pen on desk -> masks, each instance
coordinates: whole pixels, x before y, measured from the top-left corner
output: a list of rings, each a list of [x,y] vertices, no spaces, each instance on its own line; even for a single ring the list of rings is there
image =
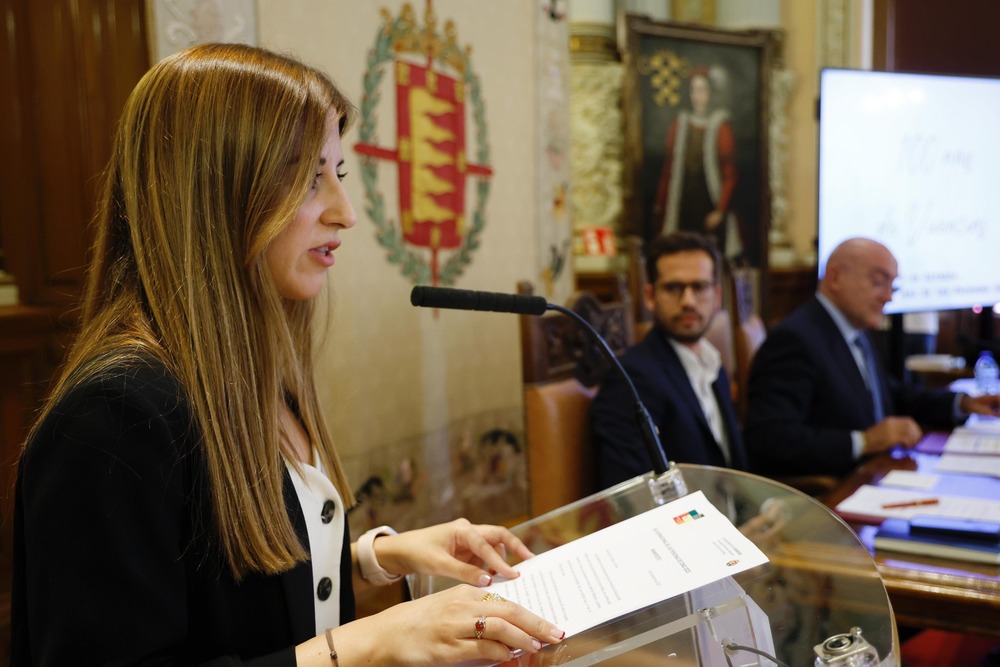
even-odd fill
[[[893,509],[914,507],[921,506],[935,505],[939,503],[938,498],[929,498],[931,499],[926,499],[911,501],[885,504],[881,505],[881,509]]]

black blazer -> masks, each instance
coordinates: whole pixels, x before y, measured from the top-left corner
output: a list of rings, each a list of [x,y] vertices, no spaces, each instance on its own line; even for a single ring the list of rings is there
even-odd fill
[[[726,467],[724,456],[710,429],[699,402],[681,362],[662,329],[655,327],[644,339],[629,349],[621,358],[622,365],[631,378],[654,423],[659,431],[660,439],[668,458],[673,461]],[[596,452],[598,488],[605,488],[653,469],[635,420],[633,400],[625,382],[613,371],[607,374],[592,405],[591,414],[592,435]],[[729,379],[724,369],[720,369],[719,376],[712,386],[728,437],[733,469],[746,469],[747,460],[732,400]]]
[[[295,666],[294,646],[316,635],[312,567],[307,561],[278,576],[250,575],[237,584],[229,574],[217,546],[200,447],[181,388],[163,366],[153,361],[112,369],[74,389],[54,407],[23,454],[16,483],[12,609],[12,665],[256,665]],[[340,577],[341,622],[354,619],[349,535],[345,532]],[[287,473],[284,486],[285,507],[303,543],[309,547],[304,517]]]
[[[772,331],[755,356],[748,384],[748,409],[743,430],[753,469],[763,474],[817,474],[844,475],[854,467],[851,431],[868,429],[875,423],[873,402],[850,349],[829,313],[815,295]],[[909,415],[922,423],[952,427],[954,394],[946,391],[930,391],[905,385],[889,375],[878,365],[885,415]]]

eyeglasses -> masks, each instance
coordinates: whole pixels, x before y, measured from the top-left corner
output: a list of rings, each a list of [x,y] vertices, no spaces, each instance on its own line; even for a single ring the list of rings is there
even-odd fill
[[[687,282],[673,281],[667,282],[659,284],[659,289],[669,296],[674,299],[679,300],[684,296],[688,289],[690,289],[695,299],[704,299],[710,296],[712,291],[715,286],[715,281],[700,281]]]
[[[900,288],[894,284],[894,277],[883,271],[879,270],[872,270],[865,276],[872,289],[883,294],[886,290],[894,295]]]
[[[899,291],[900,288],[894,284],[893,279],[879,272],[877,272],[870,275],[869,278],[870,283],[873,289],[880,292],[887,290],[894,294]]]

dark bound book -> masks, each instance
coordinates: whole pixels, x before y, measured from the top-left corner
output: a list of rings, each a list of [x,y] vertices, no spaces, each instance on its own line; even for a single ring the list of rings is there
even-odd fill
[[[1000,540],[966,538],[957,533],[937,532],[925,532],[912,529],[909,522],[903,519],[886,519],[876,531],[874,540],[875,548],[884,550],[989,564],[1000,564]]]

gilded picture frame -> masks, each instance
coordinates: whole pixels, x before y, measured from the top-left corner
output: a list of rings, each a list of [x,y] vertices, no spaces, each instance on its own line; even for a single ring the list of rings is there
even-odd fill
[[[767,263],[767,237],[771,216],[771,191],[769,175],[769,143],[771,74],[780,63],[781,31],[771,30],[732,31],[686,23],[655,21],[644,16],[624,16],[623,99],[626,146],[624,162],[625,234],[641,237],[644,242],[673,229],[691,229],[715,238],[724,256],[735,266],[756,268],[764,275]]]

